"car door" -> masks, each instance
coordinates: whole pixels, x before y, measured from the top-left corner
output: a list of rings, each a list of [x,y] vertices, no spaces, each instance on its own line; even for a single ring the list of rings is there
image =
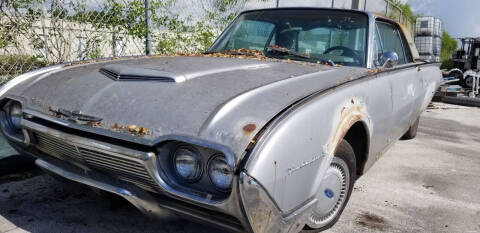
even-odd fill
[[[389,22],[383,21],[377,21],[376,24],[377,34],[380,39],[383,52],[391,51],[397,53],[399,59],[397,65],[389,70],[386,74],[390,85],[390,96],[393,104],[392,107],[392,125],[390,135],[387,141],[394,141],[403,135],[409,127],[416,112],[415,110],[420,98],[419,94],[422,83],[418,73],[418,68],[414,66],[412,57],[405,40],[404,36],[398,26]]]

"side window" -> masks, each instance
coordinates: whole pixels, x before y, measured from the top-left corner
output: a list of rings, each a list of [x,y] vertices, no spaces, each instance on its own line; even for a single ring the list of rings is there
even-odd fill
[[[392,51],[397,53],[399,58],[399,60],[398,64],[406,64],[407,62],[406,54],[404,50],[404,44],[401,36],[400,33],[396,27],[390,24],[381,22],[377,22],[377,24],[378,32],[382,41],[383,45],[383,51]]]

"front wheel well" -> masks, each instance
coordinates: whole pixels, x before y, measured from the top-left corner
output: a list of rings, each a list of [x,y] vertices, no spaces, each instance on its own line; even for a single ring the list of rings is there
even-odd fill
[[[344,137],[344,138],[352,147],[354,151],[356,159],[357,177],[361,176],[363,173],[365,164],[367,160],[367,156],[369,147],[369,134],[367,128],[363,122],[357,122],[352,125]]]

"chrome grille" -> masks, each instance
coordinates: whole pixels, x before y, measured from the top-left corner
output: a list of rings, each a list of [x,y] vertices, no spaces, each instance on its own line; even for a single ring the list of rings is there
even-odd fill
[[[37,142],[36,147],[41,151],[51,156],[64,160],[72,159],[83,164],[92,169],[102,171],[114,176],[123,181],[137,185],[139,187],[150,191],[157,192],[155,188],[157,184],[148,173],[144,165],[139,161],[132,159],[130,159],[120,154],[105,151],[98,149],[93,149],[71,143],[67,141],[42,133],[36,132],[35,135]]]
[[[57,138],[53,137],[44,134],[36,133],[37,144],[37,148],[46,153],[50,155],[58,158],[63,159],[67,157],[73,159],[77,161],[82,161],[82,157],[77,149],[74,145],[67,144]]]

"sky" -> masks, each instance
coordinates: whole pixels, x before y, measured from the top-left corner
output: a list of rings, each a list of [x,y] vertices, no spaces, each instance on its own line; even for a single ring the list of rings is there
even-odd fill
[[[444,29],[451,35],[456,38],[463,37],[480,37],[480,0],[400,0],[410,4],[414,12],[427,16],[433,16],[441,19],[444,23]],[[329,7],[331,4],[331,0],[280,0],[280,6],[312,6]],[[267,0],[268,3],[264,6],[261,7],[257,0],[254,8],[270,7],[274,6],[275,0]],[[351,0],[335,0],[338,2],[349,2],[345,5],[351,5]],[[373,2],[381,0],[366,0]],[[375,4],[369,5],[373,7]],[[343,6],[335,6],[339,8]]]
[[[412,10],[416,13],[428,16],[433,16],[442,19],[444,26],[444,30],[446,31],[455,38],[464,37],[480,37],[480,0],[401,0],[404,2],[408,2],[411,6]]]
[[[444,29],[455,38],[462,37],[480,37],[480,0],[400,0],[410,4],[414,12],[427,16],[432,16],[441,18],[444,23]],[[327,7],[331,6],[331,0],[280,0],[280,6],[312,6]],[[246,8],[262,8],[275,7],[276,0],[266,0],[262,1],[247,1],[248,5],[253,5]],[[195,9],[197,8],[191,6],[191,0],[177,1],[187,3],[186,7],[180,4],[179,8],[184,10],[190,8]],[[336,7],[343,8],[342,4],[350,6],[352,1],[353,0],[334,0],[337,2],[345,2],[336,5]],[[88,3],[97,5],[106,0],[84,0]],[[196,2],[196,6],[200,2],[211,2],[211,0],[201,0]],[[366,0],[373,2],[382,0]]]

